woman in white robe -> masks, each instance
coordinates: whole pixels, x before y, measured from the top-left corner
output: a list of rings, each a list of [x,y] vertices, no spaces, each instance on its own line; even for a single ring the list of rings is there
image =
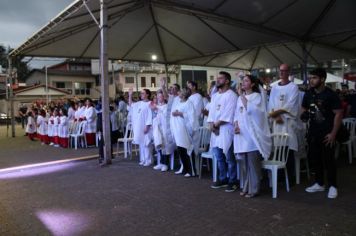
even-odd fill
[[[53,108],[51,109],[50,109],[49,113],[50,117],[48,119],[48,126],[47,130],[48,129],[47,133],[49,141],[50,142],[49,145],[52,146],[54,145],[54,137],[53,133],[54,127],[54,118],[53,114],[54,110]]]
[[[60,145],[59,134],[59,127],[60,121],[59,112],[57,108],[53,110],[53,120],[54,122],[52,128],[52,132],[54,145],[52,146],[57,147],[61,146]]]
[[[242,166],[242,179],[244,180],[243,189],[240,196],[253,197],[259,194],[261,177],[261,156],[266,159],[270,156],[272,143],[268,121],[265,103],[258,86],[258,79],[250,75],[246,75],[242,81],[242,86],[239,90],[240,95],[237,102],[237,106],[235,110],[234,121],[235,130],[234,141],[234,151]]]
[[[150,98],[151,94],[150,90],[146,89],[142,90],[140,95],[141,101],[136,102],[132,102],[132,95],[133,91],[130,87],[129,94],[129,99],[130,113],[132,122],[133,134],[133,143],[139,145],[140,151],[140,160],[139,164],[145,166],[150,166],[152,163],[152,111],[150,107],[150,102],[151,104]]]
[[[46,113],[44,109],[41,109],[38,116],[36,121],[37,125],[37,134],[40,140],[42,145],[47,144],[49,144],[48,135],[48,122],[46,117]]]
[[[85,128],[85,132],[87,144],[90,148],[90,146],[95,146],[96,142],[96,133],[97,129],[96,125],[97,123],[96,118],[97,120],[97,115],[91,99],[86,99],[86,107],[84,113],[84,120],[87,122]]]
[[[27,118],[26,132],[28,136],[31,141],[35,141],[35,137],[36,129],[36,124],[32,111],[29,111],[27,114],[28,117]]]
[[[170,120],[170,115],[168,112],[168,105],[165,101],[164,96],[162,90],[157,93],[157,100],[158,104],[152,104],[151,109],[157,112],[157,116],[153,120],[153,139],[156,150],[158,150],[160,156],[160,160],[154,168],[155,170],[168,171],[168,156],[172,154],[175,148],[175,144],[173,140],[173,137],[171,132],[169,118]]]
[[[68,147],[69,139],[69,133],[68,129],[69,129],[68,125],[69,123],[69,119],[67,116],[67,112],[63,107],[59,112],[60,116],[60,120],[58,128],[59,143],[61,147],[66,148]]]
[[[182,174],[186,177],[190,177],[195,175],[194,167],[194,163],[192,163],[191,157],[194,147],[193,141],[193,137],[198,128],[198,123],[196,119],[194,107],[192,103],[188,99],[189,95],[189,90],[183,88],[179,96],[181,100],[176,104],[172,110],[171,122],[170,122],[173,135],[177,148],[181,161],[183,165],[183,170]]]

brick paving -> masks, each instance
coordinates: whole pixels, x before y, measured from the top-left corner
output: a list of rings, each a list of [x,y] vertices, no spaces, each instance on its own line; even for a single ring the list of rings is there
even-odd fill
[[[222,190],[210,189],[211,179],[207,172],[202,179],[177,176],[171,172],[165,173],[154,171],[150,168],[138,166],[137,160],[116,159],[110,167],[99,167],[96,160],[85,161],[0,174],[0,235],[356,235],[356,165],[345,165],[346,157],[339,157],[339,183],[340,195],[337,200],[326,199],[326,193],[306,194],[303,189],[307,184],[304,175],[301,184],[292,188],[288,194],[283,183],[278,188],[278,199],[271,199],[271,189],[264,185],[260,196],[253,199],[246,199],[239,196],[238,192],[226,193]],[[21,164],[93,154],[98,151],[94,149],[78,150],[64,150],[30,143],[23,137],[0,140],[0,168]]]

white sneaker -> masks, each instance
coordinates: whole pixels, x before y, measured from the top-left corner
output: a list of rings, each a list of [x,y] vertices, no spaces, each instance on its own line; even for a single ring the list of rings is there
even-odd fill
[[[183,165],[181,165],[180,169],[174,173],[176,174],[179,175],[177,174],[182,174],[183,172]]]
[[[317,183],[315,183],[315,184],[311,186],[306,188],[305,191],[311,193],[323,191],[325,191],[325,187],[323,186],[321,186]]]
[[[166,165],[161,165],[161,171],[164,172],[168,171],[168,166]]]
[[[149,162],[146,162],[142,165],[145,167],[147,167],[151,165],[151,162],[147,161]]]
[[[338,192],[336,188],[332,186],[329,188],[328,194],[328,198],[333,199],[337,198],[338,194]]]
[[[187,173],[183,176],[187,178],[191,177],[191,174]]]
[[[55,144],[52,142],[48,145],[53,146]]]
[[[142,161],[138,163],[140,164],[138,165],[142,165],[140,166],[144,165],[144,161]]]
[[[159,164],[155,166],[152,168],[155,170],[161,170],[162,166],[163,165]]]

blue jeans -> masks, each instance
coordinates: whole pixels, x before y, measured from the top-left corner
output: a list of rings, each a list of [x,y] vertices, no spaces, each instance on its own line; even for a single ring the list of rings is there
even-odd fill
[[[233,144],[232,144],[229,149],[227,155],[224,154],[222,149],[217,147],[213,147],[212,150],[213,154],[217,161],[218,171],[218,180],[221,182],[227,182],[230,184],[236,184],[237,182],[237,165],[235,157],[233,153]]]

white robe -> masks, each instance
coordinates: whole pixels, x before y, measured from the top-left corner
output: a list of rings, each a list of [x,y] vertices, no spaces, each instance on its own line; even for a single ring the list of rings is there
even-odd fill
[[[168,112],[168,106],[169,105],[166,104],[162,105],[158,105],[157,108],[158,108],[156,117],[153,121],[153,138],[155,146],[155,147],[160,146],[160,150],[161,150],[163,155],[169,155],[174,152],[175,146],[172,133],[171,134],[170,123],[170,115]]]
[[[196,132],[198,128],[198,124],[196,119],[194,107],[192,103],[188,100],[183,102],[176,103],[172,110],[172,114],[175,110],[183,113],[183,117],[179,116],[175,116],[171,115],[170,121],[172,133],[177,146],[187,149],[187,155],[191,155],[194,148],[193,141],[193,136],[195,132]]]
[[[112,131],[120,130],[119,129],[118,113],[117,111],[114,111],[110,112],[111,130]]]
[[[269,158],[271,151],[272,143],[266,110],[266,106],[263,101],[261,94],[257,93],[253,93],[246,95],[247,103],[247,108],[244,107],[240,96],[238,99],[236,109],[235,108],[234,122],[238,122],[240,129],[240,133],[234,135],[234,153],[242,153],[255,151],[259,151],[264,158],[267,159]]]
[[[150,101],[144,102],[146,101],[140,101],[131,104],[131,115],[133,131],[133,143],[136,144],[143,144],[147,146],[151,143],[152,139],[152,128],[145,134],[144,132],[145,126],[151,126],[152,124],[152,112],[149,106],[150,105]]]
[[[76,111],[71,107],[69,107],[68,112],[68,118],[70,121],[75,119],[75,115]]]
[[[60,119],[60,121],[58,127],[58,136],[61,138],[67,138],[69,137],[68,126],[69,119],[65,116],[61,116]]]
[[[53,137],[59,136],[59,128],[60,118],[61,117],[58,116],[54,117],[54,123],[52,127],[52,130],[53,134],[52,132]]]
[[[50,118],[48,120],[48,129],[47,133],[49,137],[53,137],[54,135],[53,136],[54,130],[54,116],[50,116]]]
[[[37,118],[37,133],[41,135],[47,135],[47,119],[44,117],[40,115]]]
[[[275,121],[272,128],[274,133],[288,133],[289,137],[287,143],[291,150],[298,151],[298,147],[297,132],[296,133],[299,107],[299,91],[297,86],[291,81],[289,84],[282,86],[278,84],[272,87],[269,99],[268,110],[269,113],[276,110],[283,109],[289,112],[281,115],[284,122],[283,124],[276,124]]]
[[[84,116],[87,122],[85,130],[85,133],[96,133],[96,121],[97,117],[95,109],[93,106],[90,106],[86,108],[84,112]]]
[[[79,108],[75,111],[75,116],[74,114],[75,119],[79,120],[80,118],[84,118],[84,113],[86,108],[87,107],[83,106]]]
[[[203,97],[198,93],[196,93],[192,95],[187,99],[190,101],[191,101],[194,107],[195,111],[195,115],[199,125],[203,124],[202,123],[202,111],[204,107],[203,101]]]
[[[211,148],[216,147],[221,148],[224,154],[226,155],[233,142],[234,129],[233,124],[234,115],[236,106],[237,98],[237,94],[230,89],[223,93],[218,92],[213,94],[212,98],[208,117],[207,122],[225,121],[226,123],[221,125],[219,131],[219,135],[215,135],[212,131],[210,145]]]
[[[29,116],[27,120],[26,131],[26,133],[31,134],[35,133],[36,131],[36,123],[34,118],[30,116]]]

